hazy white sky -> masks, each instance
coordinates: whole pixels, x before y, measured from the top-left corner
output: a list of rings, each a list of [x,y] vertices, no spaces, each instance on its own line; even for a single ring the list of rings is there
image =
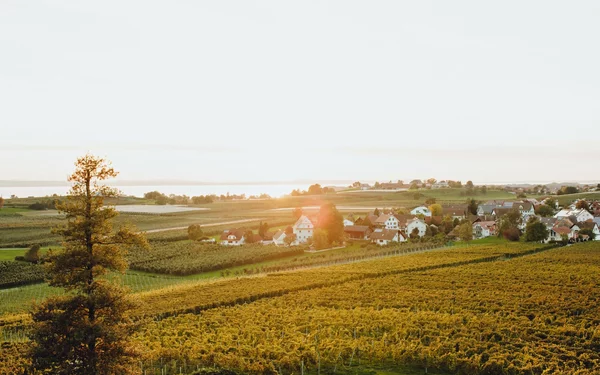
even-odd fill
[[[42,1],[0,0],[0,179],[63,180],[73,167],[74,158],[88,151],[111,159],[123,179],[182,179],[212,181],[261,181],[343,179],[380,180],[433,177],[493,182],[501,181],[597,180],[600,155],[600,50],[600,1],[527,1],[245,1]]]

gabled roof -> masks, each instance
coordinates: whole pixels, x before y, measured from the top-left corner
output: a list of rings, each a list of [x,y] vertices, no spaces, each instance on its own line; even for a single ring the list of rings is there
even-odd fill
[[[407,219],[406,225],[408,225],[413,222],[416,221],[420,222],[425,223],[424,220],[421,219],[417,217],[413,217],[415,218],[412,218],[408,220]]]
[[[533,208],[533,204],[529,202],[514,202],[512,206],[513,209],[517,209],[522,210],[529,211]]]
[[[403,214],[399,215],[395,215],[396,219],[398,219],[400,227],[401,226],[406,226],[408,221],[412,219],[417,217],[416,215],[406,214]]]
[[[367,226],[358,225],[354,225],[352,226],[348,226],[344,227],[344,232],[359,233],[365,233],[371,229]]]
[[[443,213],[445,217],[445,215],[456,216],[465,216],[466,212],[466,209],[461,208],[446,207],[444,208],[443,209]]]
[[[278,241],[286,237],[285,232],[286,231],[280,230],[279,230],[272,236],[273,240]]]
[[[491,213],[496,206],[495,204],[481,204],[480,206],[479,204],[479,209],[481,209],[482,210],[484,214],[491,214]]]
[[[443,216],[432,216],[430,217],[425,217],[425,222],[430,225],[436,225],[436,226],[441,224],[443,220]]]
[[[223,240],[228,240],[230,235],[231,235],[235,236],[235,240],[237,241],[241,240],[245,232],[241,229],[237,229],[233,228],[235,229],[226,230],[222,233],[220,239]]]
[[[484,227],[491,228],[495,226],[496,225],[495,221],[481,221],[473,223],[473,226],[477,226],[478,225]]]
[[[395,216],[388,214],[383,214],[379,216],[375,222],[375,223],[380,224],[382,224],[386,222],[391,218]]]
[[[400,232],[397,230],[383,229],[385,230],[378,231],[371,233],[370,238],[373,240],[385,240],[389,241],[393,240],[395,236]]]
[[[541,219],[540,217],[540,222],[546,225],[547,226],[554,226],[558,220],[556,218],[552,217],[542,217]]]
[[[309,218],[305,215],[301,215],[294,225],[294,227],[295,227],[301,224],[305,223],[309,223],[314,226],[314,221]]]
[[[512,211],[514,210],[511,208],[506,208],[502,207],[504,208],[494,208],[495,215],[498,217],[503,216]]]
[[[377,220],[378,216],[372,213],[371,213],[367,215],[366,214],[366,218],[367,218],[373,223]]]
[[[554,226],[553,229],[553,231],[559,234],[564,235],[562,234],[567,234],[571,233],[571,228],[562,226]]]

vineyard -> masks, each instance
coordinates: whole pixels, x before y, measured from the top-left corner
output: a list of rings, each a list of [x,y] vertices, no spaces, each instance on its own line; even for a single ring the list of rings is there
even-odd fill
[[[228,247],[215,244],[206,244],[189,241],[179,241],[175,242],[152,242],[151,250],[141,249],[133,249],[128,255],[131,269],[162,274],[179,275],[187,275],[255,263],[302,254],[304,249],[300,247],[289,248],[270,245],[266,246],[261,244]]]
[[[600,268],[600,250],[595,243],[569,247],[507,261],[495,261],[352,281],[318,289],[312,289],[247,304],[211,309],[199,314],[185,314],[150,323],[137,337],[147,355],[146,366],[159,362],[171,373],[179,366],[216,366],[254,373],[285,373],[348,371],[359,365],[410,365],[423,369],[439,369],[459,374],[594,374],[600,367],[600,331],[598,275]]]
[[[4,261],[0,261],[0,289],[15,287],[40,282],[44,280],[45,273],[43,267],[40,265],[27,262]]]
[[[248,373],[347,373],[363,366],[395,369],[407,367],[420,371],[468,374],[572,373],[587,374],[600,366],[599,295],[597,275],[600,270],[600,246],[595,242],[546,251],[551,248],[541,244],[505,243],[500,245],[476,245],[397,256],[387,256],[375,260],[208,282],[166,285],[161,289],[138,294],[140,304],[135,314],[145,325],[136,338],[145,353],[139,368],[149,374],[168,374],[189,373],[199,367],[222,367]],[[26,346],[22,317],[5,316],[0,321],[5,342],[0,350],[0,374],[23,360],[20,355]]]

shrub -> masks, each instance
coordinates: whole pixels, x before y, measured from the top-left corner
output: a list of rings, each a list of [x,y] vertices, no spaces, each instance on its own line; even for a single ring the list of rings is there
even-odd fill
[[[507,229],[503,232],[503,234],[504,238],[510,241],[511,241],[515,242],[520,240],[521,233],[520,232],[518,228],[512,227]]]
[[[33,244],[25,254],[24,256],[24,260],[33,263],[38,263],[38,262],[40,258],[40,245],[38,244]]]

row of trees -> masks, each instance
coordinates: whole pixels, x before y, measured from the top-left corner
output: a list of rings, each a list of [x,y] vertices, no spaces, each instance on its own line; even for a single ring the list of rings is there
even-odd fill
[[[174,194],[166,195],[157,191],[152,191],[144,194],[144,198],[147,199],[153,200],[159,205],[164,205],[168,204],[173,205],[184,205],[192,203],[193,204],[203,204],[212,203],[218,197],[215,195],[203,195],[190,197],[186,195],[176,195]]]
[[[310,185],[307,191],[302,191],[299,189],[295,189],[291,192],[291,196],[315,195],[321,195],[326,194],[335,193],[335,189],[327,187],[323,187],[319,184],[312,184],[314,185]]]

